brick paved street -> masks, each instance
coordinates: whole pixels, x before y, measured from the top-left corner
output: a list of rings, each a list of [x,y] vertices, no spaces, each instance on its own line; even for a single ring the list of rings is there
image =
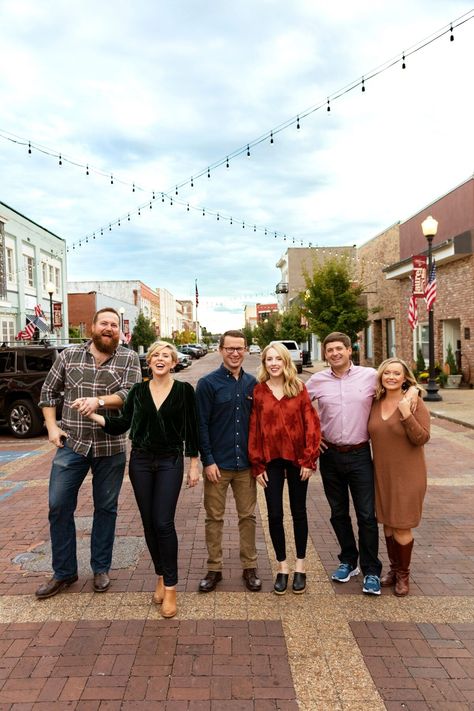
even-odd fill
[[[263,591],[254,595],[243,588],[237,548],[236,512],[230,500],[225,525],[225,576],[216,593],[198,595],[197,584],[206,568],[202,487],[182,490],[177,515],[180,551],[179,613],[173,620],[163,620],[151,600],[155,577],[141,535],[141,525],[128,477],[122,490],[110,592],[100,595],[93,593],[88,562],[91,504],[90,481],[84,484],[77,511],[80,578],[66,593],[38,603],[32,593],[50,573],[47,488],[52,449],[44,436],[24,442],[0,435],[0,711],[67,709],[113,711],[120,709],[187,711],[297,711],[368,711],[388,709],[456,711],[474,709],[474,571],[473,474],[474,430],[445,419],[432,419],[432,440],[426,447],[429,483],[422,523],[417,531],[412,568],[412,595],[397,600],[387,588],[379,598],[362,596],[360,575],[344,585],[331,584],[329,575],[337,561],[337,548],[319,478],[313,476],[309,490],[310,544],[308,550],[308,590],[306,595],[277,597],[272,593],[274,565],[265,517],[265,503],[260,490],[257,540]],[[220,361],[217,354],[207,356],[176,377],[193,381]],[[258,358],[249,356],[244,367],[251,370]]]

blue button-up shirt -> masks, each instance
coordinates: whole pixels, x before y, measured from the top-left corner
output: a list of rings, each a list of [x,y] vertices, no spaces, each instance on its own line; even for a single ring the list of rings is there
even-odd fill
[[[219,468],[234,470],[244,469],[250,467],[247,453],[248,441],[249,421],[253,398],[252,394],[256,381],[255,377],[241,370],[238,379],[222,364],[219,368],[200,379],[197,385],[196,392],[199,423],[201,457],[204,467],[215,463]]]

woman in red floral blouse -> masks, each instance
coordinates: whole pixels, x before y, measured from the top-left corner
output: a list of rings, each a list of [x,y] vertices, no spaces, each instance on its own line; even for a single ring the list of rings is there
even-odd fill
[[[287,481],[295,541],[296,561],[292,587],[294,593],[303,593],[306,588],[305,562],[308,527],[306,508],[306,498],[309,479],[316,467],[321,435],[318,415],[312,406],[305,386],[297,376],[297,372],[287,348],[278,342],[266,346],[261,355],[262,362],[257,373],[258,382],[253,391],[254,399],[250,421],[249,442],[249,457],[254,477],[264,489],[267,506],[269,527],[271,538],[279,566],[274,585],[274,592],[281,595],[286,593],[289,577],[283,521],[283,491],[285,476]]]

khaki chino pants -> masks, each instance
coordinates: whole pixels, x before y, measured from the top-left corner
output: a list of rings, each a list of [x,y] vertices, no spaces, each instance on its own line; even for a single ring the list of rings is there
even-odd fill
[[[221,477],[218,483],[212,483],[204,476],[204,504],[206,512],[205,529],[209,571],[221,571],[223,566],[222,539],[227,492],[230,484],[232,489],[238,516],[240,547],[240,558],[243,569],[256,568],[257,555],[255,542],[256,524],[255,508],[256,504],[256,480],[252,477],[250,469],[235,471],[220,468]]]

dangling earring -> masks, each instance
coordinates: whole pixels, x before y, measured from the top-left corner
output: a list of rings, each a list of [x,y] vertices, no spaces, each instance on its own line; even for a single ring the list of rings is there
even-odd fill
[[[403,392],[405,392],[409,389],[409,385],[408,381],[405,380],[402,385],[401,388]]]

